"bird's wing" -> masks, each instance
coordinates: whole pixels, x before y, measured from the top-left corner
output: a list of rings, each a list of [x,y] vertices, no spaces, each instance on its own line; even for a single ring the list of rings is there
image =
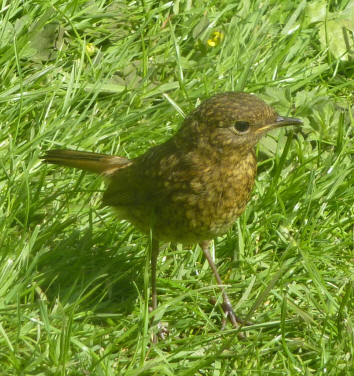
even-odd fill
[[[183,153],[174,143],[173,138],[163,144],[157,146],[150,149],[143,155],[135,159],[131,160],[131,164],[113,173],[109,178],[110,182],[108,188],[103,197],[103,202],[108,205],[115,206],[147,205],[153,206],[161,200],[167,199],[171,192],[176,189],[181,189],[176,186],[176,180],[181,185],[186,178],[188,182],[190,171],[193,167],[188,161],[188,159]]]

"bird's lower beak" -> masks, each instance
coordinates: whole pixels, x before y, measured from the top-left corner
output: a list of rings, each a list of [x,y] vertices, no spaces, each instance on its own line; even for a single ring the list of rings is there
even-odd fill
[[[256,130],[256,133],[263,133],[269,131],[269,130],[285,126],[289,126],[290,125],[295,126],[299,126],[303,123],[301,119],[288,117],[278,116],[275,122],[270,124],[265,125],[260,127]]]

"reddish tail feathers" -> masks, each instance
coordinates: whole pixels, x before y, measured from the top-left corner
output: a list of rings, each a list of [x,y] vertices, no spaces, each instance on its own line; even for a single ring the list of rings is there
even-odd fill
[[[127,166],[130,162],[128,159],[121,157],[89,152],[76,151],[70,150],[48,150],[42,158],[45,163],[49,163],[54,164],[81,169],[87,171],[93,172],[98,174],[109,175],[118,169]]]

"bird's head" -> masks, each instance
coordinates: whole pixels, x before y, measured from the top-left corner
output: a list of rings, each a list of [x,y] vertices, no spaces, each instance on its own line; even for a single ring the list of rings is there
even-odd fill
[[[227,93],[218,94],[202,102],[183,123],[181,130],[186,136],[190,133],[196,140],[200,140],[201,144],[208,144],[221,149],[226,148],[236,148],[241,151],[248,150],[253,147],[264,134],[273,129],[290,125],[294,126],[302,124],[301,120],[294,118],[285,117],[278,115],[276,111],[262,100],[251,94],[240,92],[225,92]]]

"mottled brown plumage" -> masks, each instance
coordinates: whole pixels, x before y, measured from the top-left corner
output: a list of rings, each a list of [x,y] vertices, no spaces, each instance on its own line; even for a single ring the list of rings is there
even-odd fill
[[[103,202],[115,208],[119,216],[129,221],[144,233],[152,233],[154,239],[152,261],[153,307],[156,308],[156,292],[155,277],[158,240],[186,243],[201,243],[205,254],[220,285],[221,281],[208,252],[208,241],[226,232],[243,211],[250,197],[256,173],[256,161],[254,147],[263,134],[274,128],[286,125],[299,125],[301,121],[296,119],[280,117],[272,108],[255,96],[245,93],[228,92],[216,95],[205,101],[186,118],[181,127],[173,137],[164,143],[150,149],[144,154],[132,160],[100,154],[61,150],[48,151],[43,158],[45,162],[75,167],[103,174],[108,178],[108,187],[103,197]],[[236,325],[236,320],[223,288],[224,308],[229,315],[233,324]]]

